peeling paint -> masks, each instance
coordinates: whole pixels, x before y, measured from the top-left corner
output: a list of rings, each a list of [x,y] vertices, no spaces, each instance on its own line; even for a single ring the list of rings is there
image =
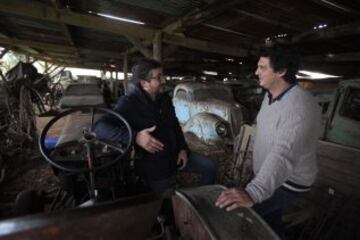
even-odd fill
[[[175,88],[173,101],[176,113],[180,123],[184,126],[183,128],[184,132],[190,132],[196,135],[200,139],[206,143],[211,145],[221,143],[232,142],[234,137],[238,134],[240,127],[244,121],[243,112],[244,108],[235,102],[231,89],[227,86],[213,83],[184,83],[179,85]],[[225,126],[227,132],[228,132],[226,136],[220,136],[216,129],[218,125]]]

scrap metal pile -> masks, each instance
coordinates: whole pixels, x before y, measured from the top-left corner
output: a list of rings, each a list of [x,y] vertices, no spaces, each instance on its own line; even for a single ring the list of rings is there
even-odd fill
[[[8,71],[5,75],[1,74],[2,79],[0,87],[0,132],[1,136],[0,141],[0,166],[2,175],[0,180],[3,180],[5,171],[4,166],[7,160],[19,155],[23,155],[34,149],[37,137],[36,131],[35,118],[36,114],[46,110],[42,101],[42,97],[48,90],[48,79],[47,79],[37,72],[36,68],[31,64],[19,62],[15,67]]]

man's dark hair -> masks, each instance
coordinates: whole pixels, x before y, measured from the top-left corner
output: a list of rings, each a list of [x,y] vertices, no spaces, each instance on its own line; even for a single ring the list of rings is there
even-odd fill
[[[270,66],[272,67],[275,72],[280,72],[278,71],[286,70],[286,74],[284,76],[285,81],[291,84],[298,82],[295,76],[298,70],[299,66],[299,60],[300,62],[299,56],[295,49],[287,45],[283,44],[275,44],[270,46],[264,47],[259,51],[258,57],[265,57],[269,58],[270,62]]]
[[[132,68],[132,75],[133,73],[132,79],[133,83],[137,83],[141,81],[139,80],[148,80],[150,76],[149,75],[149,74],[152,69],[161,68],[161,66],[160,62],[156,61],[157,60],[145,58],[137,62]]]

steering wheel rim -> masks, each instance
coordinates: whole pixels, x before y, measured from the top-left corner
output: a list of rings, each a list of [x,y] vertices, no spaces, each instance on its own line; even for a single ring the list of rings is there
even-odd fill
[[[78,173],[95,172],[109,167],[113,165],[124,158],[130,150],[133,140],[133,133],[131,128],[129,124],[121,115],[110,109],[102,107],[76,107],[62,112],[48,122],[43,129],[40,135],[38,142],[40,151],[45,160],[53,166],[58,169],[74,173]],[[93,132],[94,122],[94,116],[96,110],[105,112],[114,115],[119,121],[123,122],[129,134],[129,139],[126,145],[125,149],[119,156],[112,160],[107,163],[91,168],[87,167],[81,168],[76,168],[68,167],[58,163],[52,159],[49,155],[49,149],[45,145],[45,139],[49,130],[58,120],[75,112],[80,111],[87,110],[87,109],[91,110],[91,122],[90,131]],[[100,141],[103,145],[105,142]]]

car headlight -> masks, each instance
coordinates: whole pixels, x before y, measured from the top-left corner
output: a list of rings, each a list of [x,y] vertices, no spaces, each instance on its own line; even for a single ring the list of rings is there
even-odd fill
[[[218,122],[215,127],[216,131],[217,134],[222,137],[226,137],[228,134],[228,129],[227,125],[223,122]]]

